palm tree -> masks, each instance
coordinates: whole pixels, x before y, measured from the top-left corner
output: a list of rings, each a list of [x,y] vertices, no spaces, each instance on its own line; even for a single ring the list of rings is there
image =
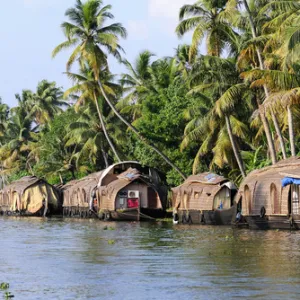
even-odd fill
[[[120,83],[122,84],[124,91],[127,95],[117,103],[116,107],[120,110],[121,113],[132,113],[132,119],[134,120],[141,116],[141,105],[145,97],[150,92],[149,87],[149,82],[151,79],[151,75],[150,71],[151,65],[151,58],[155,55],[147,50],[145,50],[139,54],[135,61],[134,66],[127,60],[123,60],[123,64],[124,64],[128,72],[123,74]]]
[[[196,56],[198,47],[206,35],[207,55],[220,56],[226,45],[230,45],[234,47],[237,35],[233,30],[231,24],[228,23],[225,18],[225,6],[227,1],[223,0],[219,1],[202,0],[198,0],[194,5],[185,5],[180,9],[179,18],[180,22],[176,29],[178,36],[181,37],[189,31],[193,30],[192,42],[189,51],[189,57],[190,61]]]
[[[75,46],[75,49],[71,55],[67,63],[67,71],[69,71],[71,66],[78,57],[83,61],[87,61],[94,73],[95,79],[98,83],[101,93],[108,104],[117,117],[137,135],[139,139],[152,148],[157,153],[184,178],[185,177],[178,167],[173,164],[161,151],[141,135],[138,130],[123,117],[117,110],[106,94],[103,85],[99,76],[99,70],[108,65],[107,58],[107,53],[112,55],[119,59],[121,58],[120,52],[122,48],[119,44],[119,37],[126,38],[126,30],[120,23],[116,23],[106,26],[104,24],[107,19],[112,19],[113,15],[110,13],[111,5],[102,6],[103,2],[100,0],[87,0],[84,4],[79,0],[77,0],[75,7],[67,10],[66,15],[72,22],[64,22],[62,25],[67,40],[55,48],[52,54],[54,56],[63,49]]]
[[[265,70],[266,66],[266,61],[263,56],[261,42],[263,41],[266,45],[265,49],[270,48],[270,46],[278,45],[278,39],[279,35],[274,34],[277,28],[283,26],[280,24],[284,23],[285,25],[290,24],[291,19],[295,17],[300,8],[298,1],[283,1],[249,0],[251,1],[244,0],[240,1],[236,1],[242,3],[247,13],[247,17],[253,40],[260,70]],[[275,150],[269,127],[266,119],[264,107],[259,102],[260,109],[259,109],[262,122],[263,122],[268,142],[270,152],[273,164],[276,161]],[[269,110],[273,121],[276,132],[280,142],[283,157],[286,158],[286,155],[284,142],[280,127],[272,106],[269,106]],[[276,59],[274,57],[277,49],[273,49],[273,53],[266,53],[265,56],[270,55],[272,64]],[[266,85],[263,86],[266,99],[268,98],[270,93]],[[262,28],[264,32],[259,32],[257,28]],[[280,36],[285,30],[281,31]],[[273,38],[276,37],[276,42]],[[276,52],[280,54],[280,51]]]
[[[108,146],[106,142],[107,141],[103,133],[102,127],[99,124],[97,113],[95,115],[95,103],[92,101],[88,101],[85,105],[80,107],[78,110],[78,116],[77,120],[69,125],[68,131],[65,137],[66,141],[66,146],[78,146],[76,151],[75,156],[77,160],[77,164],[79,167],[79,161],[87,156],[92,165],[96,165],[98,170],[100,165],[102,165],[102,169],[109,166],[109,162],[107,154]],[[114,138],[118,139],[120,142],[124,142],[123,134],[117,133]],[[103,160],[100,160],[102,156]]]
[[[220,166],[225,162],[231,162],[228,158],[229,154],[225,147],[231,148],[241,173],[245,178],[245,170],[238,148],[235,136],[239,137],[246,138],[247,130],[246,126],[238,118],[243,114],[238,115],[235,111],[238,111],[238,107],[244,106],[244,111],[247,111],[244,103],[240,100],[247,97],[244,91],[247,91],[246,86],[240,82],[239,75],[235,68],[234,60],[220,58],[209,56],[203,56],[198,59],[191,72],[191,82],[192,88],[189,93],[199,97],[199,113],[194,116],[186,127],[184,139],[182,145],[184,147],[191,141],[199,139],[203,142],[198,152],[198,156],[206,153],[214,146],[214,156],[213,161],[219,162],[216,164]],[[227,130],[227,134],[223,133]],[[205,107],[202,106],[206,103]]]
[[[9,107],[6,104],[2,103],[2,100],[0,96],[0,147],[1,145],[1,137],[3,137],[5,132],[5,130],[8,120]]]
[[[77,100],[75,107],[84,104],[82,103],[91,99],[94,101],[97,111],[102,130],[116,158],[119,163],[121,160],[107,132],[104,120],[103,111],[103,102],[100,109],[99,101],[101,93],[99,89],[98,83],[95,81],[95,77],[92,71],[87,64],[81,66],[80,74],[70,73],[72,72],[67,72],[69,78],[76,81],[75,86],[69,89],[65,92],[64,96],[67,97],[72,93],[76,93],[80,92],[81,94]],[[116,89],[121,89],[109,80],[113,79],[106,68],[105,70],[101,70],[99,76],[103,82],[103,86],[107,94],[115,98],[116,96]]]
[[[230,87],[220,98],[216,103],[216,111],[219,117],[225,117],[227,131],[229,136],[232,148],[238,165],[241,173],[244,178],[246,177],[246,174],[242,159],[239,151],[237,145],[233,132],[231,125],[230,115],[233,115],[235,104],[242,99],[243,91],[245,88],[245,84],[237,84]]]
[[[30,136],[31,131],[33,122],[32,118],[28,112],[28,102],[31,95],[30,91],[24,90],[21,96],[16,94],[16,97],[19,101],[19,106],[12,108],[10,112],[11,116],[9,121],[7,125],[5,134],[7,138],[6,143],[0,147],[0,159],[2,162],[3,169],[1,174],[11,174],[18,171],[23,167],[28,168],[32,174],[31,165],[26,164],[24,157],[26,156],[27,151],[26,146],[31,137]]]
[[[44,125],[52,119],[58,114],[62,112],[62,107],[67,107],[68,103],[63,100],[63,93],[61,88],[57,87],[55,82],[50,82],[46,80],[42,80],[42,81],[38,83],[37,89],[35,93],[30,98],[29,105],[31,106],[30,113],[35,117],[35,122],[39,125]]]

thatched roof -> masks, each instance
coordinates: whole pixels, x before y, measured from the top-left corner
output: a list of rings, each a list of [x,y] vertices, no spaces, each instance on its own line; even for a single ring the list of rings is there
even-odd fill
[[[210,172],[202,173],[188,177],[183,184],[172,189],[172,197],[173,207],[176,209],[184,208],[185,209],[208,210],[213,209],[214,201],[217,194],[223,189],[225,185],[229,189],[236,188],[229,180],[222,176]]]
[[[34,176],[25,176],[20,179],[15,181],[10,184],[5,186],[3,190],[3,193],[14,192],[16,192],[21,195],[26,189],[35,184],[39,182],[41,182],[45,183],[46,181],[43,180]]]
[[[229,180],[224,177],[210,172],[206,172],[195,175],[192,175],[187,178],[182,185],[181,185],[173,189],[176,189],[184,186],[188,186],[192,183],[197,183],[200,185],[205,185],[203,186],[210,185],[218,185],[221,183],[227,182]]]
[[[67,191],[71,194],[70,195],[74,192],[73,191],[80,189],[84,189],[87,192],[89,192],[97,186],[99,179],[101,176],[103,172],[104,171],[98,171],[100,172],[93,173],[81,179],[77,180],[73,180],[62,186],[61,188],[63,192]]]
[[[291,158],[284,160],[282,160],[273,165],[265,167],[264,168],[255,170],[249,173],[246,178],[242,181],[241,186],[255,182],[260,179],[263,178],[264,181],[268,181],[272,182],[272,178],[273,179],[278,181],[279,178],[289,177],[296,178],[300,178],[300,158],[298,157],[291,157]]]
[[[221,183],[225,181],[229,181],[224,177],[213,173],[207,172],[199,174],[190,176],[186,179],[185,183],[190,183],[194,182],[211,185],[215,185]]]
[[[119,191],[137,180],[138,180],[142,181],[145,185],[153,187],[153,184],[148,181],[146,177],[144,177],[142,173],[138,170],[134,168],[129,168],[124,172],[118,175],[116,180],[112,181],[112,182],[105,186],[101,186],[99,190],[102,195],[104,197],[102,201],[102,205],[107,208],[109,207],[114,210],[115,203],[114,199],[115,200]]]
[[[244,203],[243,205],[244,215],[250,214],[259,215],[261,207],[264,206],[266,210],[266,213],[270,215],[274,213],[275,209],[273,206],[274,199],[271,199],[271,190],[273,190],[273,195],[278,201],[280,208],[276,213],[287,214],[288,212],[288,200],[290,187],[282,188],[282,179],[285,177],[300,178],[300,159],[297,157],[293,157],[288,159],[280,161],[273,165],[253,171],[243,180],[234,201],[239,202],[241,198]]]
[[[142,179],[144,181],[146,180],[142,178],[142,174],[138,170],[133,168],[129,168],[124,172],[118,175],[117,177],[118,179],[114,181],[113,181],[108,185],[102,188],[108,189],[107,190],[107,192],[110,196],[111,197],[114,195],[113,199],[114,198],[120,190],[128,185],[132,182],[138,179]]]

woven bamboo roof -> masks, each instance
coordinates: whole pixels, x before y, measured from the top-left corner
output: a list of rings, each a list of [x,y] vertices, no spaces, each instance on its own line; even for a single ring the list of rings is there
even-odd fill
[[[192,175],[187,178],[183,184],[189,184],[195,182],[195,183],[199,183],[207,185],[216,185],[223,182],[228,181],[225,177],[209,172],[204,172],[206,173],[201,173],[196,175]]]
[[[101,176],[103,172],[104,171],[100,171],[100,172],[93,173],[81,179],[77,180],[73,180],[62,186],[62,188],[61,188],[63,192],[67,191],[71,193],[69,194],[72,194],[74,190],[83,189],[87,191],[88,191],[96,187]]]
[[[124,187],[128,185],[132,182],[142,177],[142,175],[138,170],[133,168],[129,168],[124,172],[118,175],[117,177],[118,179],[114,181],[113,181],[108,185],[107,186],[109,190],[113,190],[118,191]]]
[[[127,186],[131,183],[138,179],[140,179],[146,184],[150,186],[152,186],[152,184],[147,181],[147,180],[140,171],[134,168],[129,168],[124,172],[118,175],[116,180],[113,181],[107,185],[101,187],[102,190],[106,190],[109,196],[109,198],[114,199],[119,191],[123,188]]]
[[[249,173],[245,180],[254,177],[266,176],[266,174],[279,174],[283,176],[283,177],[287,176],[289,177],[300,178],[300,157],[292,157],[285,160],[281,160],[275,164],[270,166],[264,167],[265,168],[255,170]]]
[[[3,190],[4,193],[9,192],[16,192],[20,194],[23,194],[24,191],[31,186],[39,182],[46,182],[42,179],[38,178],[34,176],[25,176],[20,179],[15,181],[10,184],[5,186]]]

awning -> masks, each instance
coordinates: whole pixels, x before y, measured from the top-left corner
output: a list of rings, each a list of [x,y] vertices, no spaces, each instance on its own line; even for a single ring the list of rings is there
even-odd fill
[[[282,186],[283,187],[284,187],[291,184],[300,185],[300,179],[289,177],[285,177],[281,180]]]
[[[230,189],[233,190],[237,190],[237,189],[236,185],[232,182],[227,182],[221,185],[223,186],[221,187],[226,186]]]

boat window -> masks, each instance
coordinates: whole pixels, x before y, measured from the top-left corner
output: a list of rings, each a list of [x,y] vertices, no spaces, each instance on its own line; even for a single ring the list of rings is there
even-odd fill
[[[193,190],[193,198],[196,199],[200,199],[201,193],[202,193],[202,189],[195,189],[197,190]]]
[[[273,209],[273,213],[276,214],[280,214],[280,208],[279,197],[277,189],[275,184],[273,182],[270,187],[271,204]]]
[[[298,215],[299,213],[299,186],[297,185],[292,184],[291,187],[292,204],[292,214],[294,215]]]
[[[224,186],[215,196],[214,198],[213,209],[228,209],[231,207],[231,203],[230,190],[227,188],[229,187]]]
[[[252,199],[251,198],[251,193],[250,189],[248,185],[245,185],[244,190],[244,197],[246,204],[246,206],[248,210],[248,214],[252,213],[251,212],[251,207],[252,209],[251,203]]]

